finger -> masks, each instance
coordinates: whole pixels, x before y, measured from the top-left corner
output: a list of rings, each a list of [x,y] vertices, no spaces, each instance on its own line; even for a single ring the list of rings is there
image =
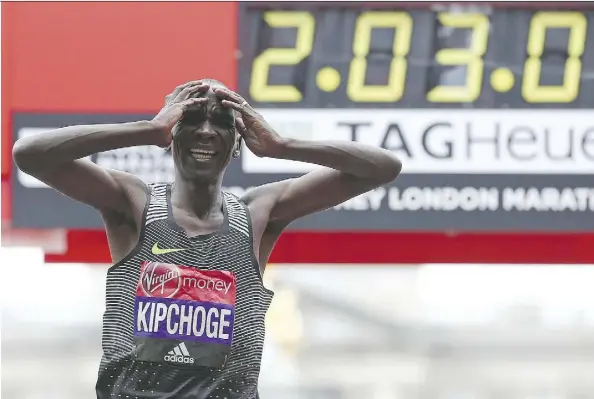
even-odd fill
[[[183,98],[181,92],[180,95],[180,100],[184,100],[199,95],[201,95],[209,90],[210,86],[211,85],[205,84],[197,84],[199,85],[189,87],[187,92],[183,94]]]
[[[180,85],[176,87],[175,88],[170,94],[166,96],[166,100],[168,98],[172,98],[176,97],[179,93],[185,86],[186,85]]]
[[[224,107],[230,108],[235,110],[242,114],[244,114],[247,112],[246,111],[245,107],[240,104],[239,104],[236,102],[231,101],[227,100],[222,100],[222,102],[221,102]]]
[[[239,104],[243,103],[245,101],[243,97],[242,97],[238,94],[229,90],[224,89],[220,88],[215,88],[217,89],[214,89],[215,94],[222,98],[235,102]]]
[[[206,92],[210,89],[210,85],[209,84],[199,83],[193,91],[193,93],[197,92],[201,93],[205,93]]]
[[[244,102],[245,100],[243,97],[238,94],[231,91],[226,90],[222,89],[215,89],[215,94],[219,94],[220,97],[240,104]]]
[[[193,94],[199,91],[200,90],[205,90],[204,87],[203,88],[201,84],[194,84],[196,85],[191,85],[183,89],[176,97],[174,101],[176,102],[185,100]],[[207,87],[206,90],[208,90]]]
[[[199,97],[197,98],[190,98],[183,101],[179,103],[181,105],[186,109],[193,106],[198,106],[207,103],[208,99],[204,97]]]
[[[201,85],[202,84],[194,84],[186,87],[180,92],[178,96],[185,95],[186,95],[198,89]]]
[[[236,127],[239,134],[243,137],[244,137],[247,130],[247,129],[243,120],[241,117],[236,117],[238,118],[235,118]]]
[[[198,85],[204,83],[200,80],[192,80],[194,81],[189,81],[175,88],[179,92],[186,88],[190,86]]]
[[[194,88],[198,86],[196,85],[192,85],[194,86],[188,86],[179,91],[174,95],[172,94],[173,99],[170,101],[175,102],[179,102],[184,100],[187,99],[189,91]]]
[[[200,81],[190,81],[183,84],[179,85],[174,89],[172,93],[168,95],[168,97],[173,98],[177,97],[180,92],[187,87],[193,85],[200,83]]]

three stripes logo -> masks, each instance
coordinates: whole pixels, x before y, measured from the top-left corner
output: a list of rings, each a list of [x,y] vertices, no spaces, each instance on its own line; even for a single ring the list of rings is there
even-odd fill
[[[170,351],[165,355],[164,360],[175,363],[189,364],[193,364],[195,360],[190,354],[184,342],[182,342],[176,346]]]

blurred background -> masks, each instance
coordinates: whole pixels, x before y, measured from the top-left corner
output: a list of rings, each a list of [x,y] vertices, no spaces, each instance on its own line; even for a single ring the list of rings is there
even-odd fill
[[[274,264],[266,273],[266,285],[276,293],[267,318],[267,333],[260,380],[262,398],[371,399],[516,399],[583,399],[592,397],[594,390],[594,268],[574,265],[372,265]],[[30,249],[3,249],[3,256],[14,257],[8,262],[20,264],[2,276],[2,398],[17,399],[92,398],[101,353],[100,342],[104,281],[107,265],[69,264],[44,264],[42,252]],[[26,268],[28,277],[23,279],[22,268]]]
[[[274,250],[264,281],[276,294],[267,316],[267,331],[260,383],[261,399],[594,399],[594,188],[592,176],[594,156],[594,8],[589,2],[492,3],[458,4],[450,2],[330,3],[221,2],[209,3],[42,3],[1,4],[2,62],[2,244],[0,248],[2,315],[1,342],[1,397],[8,399],[92,398],[101,352],[100,342],[106,272],[110,258],[100,219],[91,208],[75,203],[14,168],[10,148],[17,138],[72,124],[115,123],[149,118],[161,108],[165,96],[179,83],[203,77],[217,78],[245,97],[282,135],[310,140],[341,139],[381,146],[394,152],[404,161],[403,173],[396,182],[292,225]],[[258,158],[245,149],[240,160],[232,163],[225,176],[225,188],[238,194],[253,186],[306,173],[310,165]],[[147,182],[172,180],[172,161],[160,148],[137,147],[93,155],[93,162],[137,174]]]

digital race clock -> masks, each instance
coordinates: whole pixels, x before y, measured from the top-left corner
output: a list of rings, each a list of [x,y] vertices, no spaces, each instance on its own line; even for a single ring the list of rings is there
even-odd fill
[[[321,108],[327,107],[350,108],[438,108],[443,107],[502,108],[594,108],[594,11],[573,9],[541,9],[497,8],[486,5],[458,6],[439,5],[426,8],[401,6],[403,3],[325,3],[241,3],[239,19],[239,45],[242,55],[239,64],[239,85],[241,93],[256,107]]]

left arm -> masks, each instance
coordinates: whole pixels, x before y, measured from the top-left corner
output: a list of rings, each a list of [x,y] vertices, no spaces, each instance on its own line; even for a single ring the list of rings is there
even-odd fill
[[[222,104],[237,111],[236,125],[248,148],[257,156],[299,161],[316,164],[324,167],[300,177],[261,186],[247,193],[244,198],[245,202],[262,201],[264,208],[268,209],[268,221],[282,228],[296,219],[334,206],[363,193],[393,181],[399,175],[402,166],[400,161],[393,153],[380,148],[347,141],[303,141],[283,138],[238,94],[222,89],[215,89],[215,93],[223,98]]]
[[[274,158],[298,161],[316,164],[324,167],[299,177],[264,186],[260,193],[254,191],[254,195],[273,195],[275,199],[269,217],[271,222],[279,222],[284,225],[304,216],[330,208],[356,196],[391,182],[397,178],[402,168],[400,160],[390,152],[381,148],[348,141],[306,141],[283,139]]]

